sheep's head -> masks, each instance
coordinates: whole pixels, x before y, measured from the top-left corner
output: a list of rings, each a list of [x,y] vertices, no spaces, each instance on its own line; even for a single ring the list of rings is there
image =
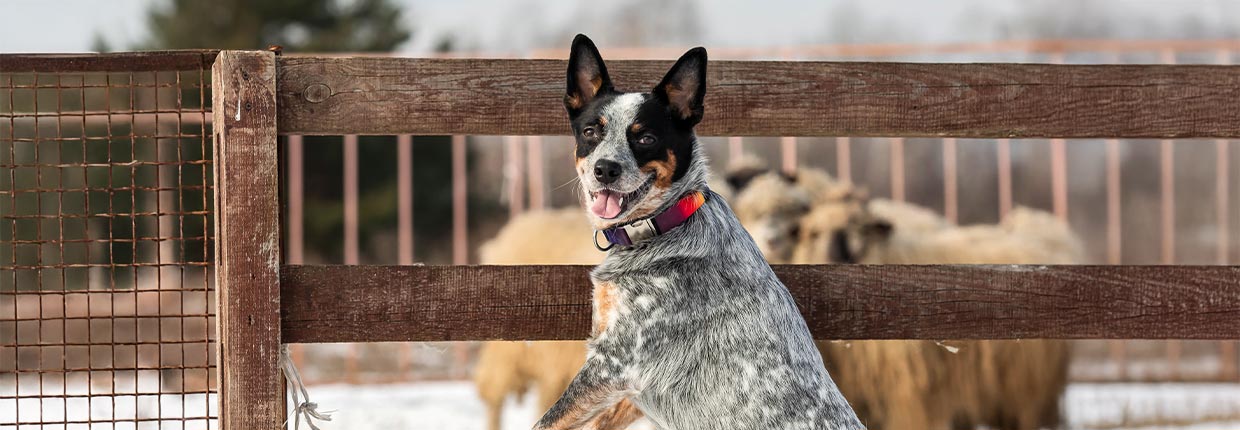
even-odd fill
[[[747,181],[743,188],[737,192],[734,207],[738,219],[753,238],[768,261],[772,263],[785,263],[790,261],[800,228],[800,219],[810,210],[810,197],[785,176],[777,173],[768,172],[758,175]]]
[[[832,233],[825,248],[828,259],[830,263],[848,264],[864,262],[874,248],[887,242],[891,237],[894,229],[891,221],[875,216],[868,212],[863,211],[854,214],[849,218],[843,227],[836,230]]]
[[[854,249],[859,252],[864,252],[864,236],[856,234],[863,230],[864,220],[872,217],[865,209],[866,200],[864,192],[855,192],[838,195],[836,199],[818,202],[800,221],[801,226],[792,262],[800,264],[817,264],[847,262],[842,259],[849,255],[857,255],[844,250]],[[834,249],[838,246],[845,247],[840,250]]]

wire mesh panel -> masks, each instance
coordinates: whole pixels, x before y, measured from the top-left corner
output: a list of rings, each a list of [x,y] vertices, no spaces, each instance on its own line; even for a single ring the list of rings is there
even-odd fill
[[[124,55],[75,58],[0,56],[0,237],[0,428],[35,429],[204,429],[214,427],[216,400],[214,296],[209,264],[211,246],[210,55],[199,53],[169,53],[130,58]]]

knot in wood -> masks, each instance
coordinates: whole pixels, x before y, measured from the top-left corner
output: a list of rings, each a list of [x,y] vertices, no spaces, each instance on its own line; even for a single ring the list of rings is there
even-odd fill
[[[306,101],[313,103],[319,103],[327,99],[331,94],[331,89],[325,84],[318,83],[307,86],[303,92],[303,96]]]

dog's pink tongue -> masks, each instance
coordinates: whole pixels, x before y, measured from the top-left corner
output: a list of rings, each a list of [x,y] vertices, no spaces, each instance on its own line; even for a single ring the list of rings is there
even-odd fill
[[[590,209],[592,213],[601,218],[606,219],[612,219],[619,215],[621,211],[620,204],[620,198],[618,194],[607,190],[604,190],[599,192]]]

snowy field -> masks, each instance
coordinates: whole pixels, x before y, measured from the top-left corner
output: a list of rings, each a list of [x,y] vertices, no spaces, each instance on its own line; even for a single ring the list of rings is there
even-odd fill
[[[1240,429],[1240,384],[1073,384],[1068,390],[1065,400],[1069,428],[1090,429],[1128,428],[1153,429]],[[330,385],[310,387],[312,398],[325,410],[336,410],[334,421],[321,426],[324,430],[335,429],[377,430],[382,429],[443,429],[484,430],[485,409],[477,399],[471,384],[466,382],[445,382],[369,387]],[[504,429],[528,429],[539,414],[533,408],[533,396],[527,396],[524,404],[511,398],[504,414]]]
[[[1069,429],[1240,429],[1240,384],[1074,384],[1069,388],[1065,400]],[[409,384],[360,386],[342,385],[309,386],[312,399],[320,405],[320,410],[334,410],[334,421],[320,423],[322,430],[442,430],[447,429],[484,430],[485,411],[469,382],[436,382]],[[209,400],[201,395],[180,396],[174,395],[98,396],[87,399],[44,399],[0,400],[0,430],[51,429],[179,429],[208,429],[204,420],[162,422],[146,421],[155,418],[201,417],[208,409],[215,414],[214,396]],[[538,415],[531,403],[533,396],[526,396],[526,402],[511,399],[504,416],[504,429],[527,429]],[[137,420],[123,423],[98,423],[43,426],[33,425],[14,426],[20,412],[21,423],[38,422],[40,413],[45,421]],[[645,430],[649,426],[634,426]]]

